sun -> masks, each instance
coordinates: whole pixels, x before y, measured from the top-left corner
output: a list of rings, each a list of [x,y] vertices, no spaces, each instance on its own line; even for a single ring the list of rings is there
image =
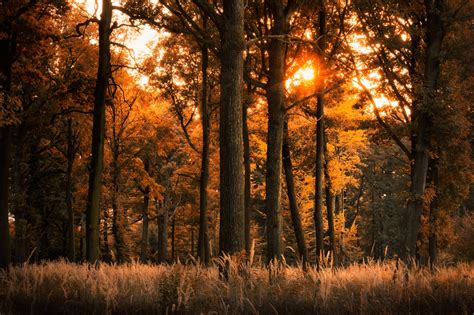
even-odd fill
[[[315,72],[313,68],[308,67],[306,68],[302,68],[299,70],[298,71],[296,75],[298,78],[299,76],[302,81],[312,81],[315,77]]]
[[[290,77],[285,81],[285,85],[288,90],[302,86],[305,86],[313,84],[316,77],[316,71],[312,60],[308,60]]]

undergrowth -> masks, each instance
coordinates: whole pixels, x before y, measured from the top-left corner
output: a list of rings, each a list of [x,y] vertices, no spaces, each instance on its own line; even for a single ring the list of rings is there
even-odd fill
[[[356,314],[433,313],[472,314],[474,310],[474,264],[464,264],[448,267],[438,267],[433,270],[426,268],[408,268],[397,265],[393,262],[356,264],[342,268],[324,268],[319,271],[310,267],[306,272],[299,267],[273,265],[271,269],[260,267],[250,267],[230,261],[223,265],[229,268],[227,279],[220,274],[218,266],[208,267],[178,264],[168,265],[148,265],[135,263],[126,265],[100,265],[74,264],[61,261],[11,267],[8,272],[0,271],[0,314],[54,314],[58,313],[79,314],[125,314],[130,313],[191,314],[309,314],[313,313],[330,314]]]

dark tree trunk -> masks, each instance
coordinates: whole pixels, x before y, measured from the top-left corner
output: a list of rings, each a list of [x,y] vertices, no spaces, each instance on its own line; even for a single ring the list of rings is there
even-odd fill
[[[326,202],[326,211],[328,224],[328,228],[329,242],[327,249],[331,252],[334,257],[335,255],[335,234],[334,219],[335,201],[335,197],[332,191],[332,184],[329,171],[329,161],[327,147],[327,136],[325,131],[324,138],[324,154],[325,158],[324,167],[325,186]]]
[[[266,162],[266,205],[267,223],[266,227],[267,231],[267,263],[274,259],[281,259],[282,252],[281,235],[281,190],[282,156],[283,130],[285,111],[285,87],[284,87],[286,68],[286,43],[280,39],[271,39],[269,50],[269,77],[268,86],[266,94],[268,105],[267,159]],[[289,31],[289,20],[290,16],[285,11],[285,6],[281,0],[268,1],[268,5],[273,16],[273,26],[271,31],[271,35],[286,35]]]
[[[288,130],[288,123],[285,119],[284,130],[283,142],[282,149],[282,153],[283,167],[285,172],[286,184],[291,216],[296,240],[297,242],[299,256],[302,261],[304,267],[308,262],[308,252],[301,220],[297,198],[295,191],[295,186],[293,174],[293,168],[291,159],[290,146],[290,142]]]
[[[243,111],[243,134],[244,156],[244,170],[245,174],[244,185],[244,200],[245,212],[244,216],[245,234],[245,249],[248,255],[250,253],[251,241],[251,206],[252,208],[251,199],[251,179],[250,156],[250,151],[249,132],[247,118],[248,120],[247,111],[250,102],[246,102]]]
[[[95,98],[93,114],[92,147],[92,155],[89,176],[89,183],[88,198],[86,216],[86,254],[88,262],[93,263],[98,262],[100,253],[99,244],[99,218],[102,180],[104,149],[105,123],[105,107],[108,84],[110,73],[110,39],[111,27],[112,7],[111,0],[102,0],[102,12],[99,27],[99,55],[98,70],[95,91]]]
[[[8,122],[4,122],[0,128],[0,217],[0,268],[7,268],[11,261],[11,251],[9,217],[9,183],[12,147],[12,139],[13,127]],[[7,98],[11,90],[12,65],[14,61],[15,50],[16,46],[16,37],[13,32],[7,31],[0,39],[0,89],[4,93],[2,103],[8,107]],[[4,1],[3,5],[7,5],[7,1]]]
[[[435,197],[430,205],[429,220],[429,241],[428,245],[429,251],[429,257],[430,267],[436,266],[438,255],[438,239],[439,217],[439,193],[440,195],[439,186],[438,167],[436,159],[430,159],[430,167],[429,174],[432,180],[432,183],[436,191]]]
[[[8,125],[0,127],[0,146],[3,150],[0,150],[0,268],[7,268],[11,261],[10,235],[9,226],[9,212],[8,208],[9,204],[9,174],[11,158],[11,133],[12,127]]]
[[[333,193],[331,191],[331,184],[326,182],[327,187],[325,188],[326,202],[326,207],[328,226],[328,230],[329,242],[327,248],[330,251],[335,255],[335,243],[336,245],[335,236],[335,220],[334,216],[335,202],[335,197]]]
[[[209,178],[210,150],[210,115],[207,102],[208,98],[208,76],[207,71],[209,58],[207,45],[202,44],[201,51],[201,66],[202,78],[201,95],[202,139],[201,173],[200,180],[200,210],[199,225],[198,248],[198,256],[201,262],[208,266],[210,259],[210,253],[208,227],[208,211],[207,207],[208,201],[208,196],[207,191]]]
[[[109,239],[109,213],[107,208],[104,208],[103,211],[104,215],[103,216],[103,223],[104,221],[103,228],[103,246],[104,250],[102,258],[104,262],[111,262],[112,259],[110,250]]]
[[[323,254],[324,248],[323,214],[322,210],[323,206],[323,179],[324,157],[324,96],[322,92],[324,88],[324,82],[322,86],[318,87],[320,92],[317,97],[317,105],[316,116],[317,120],[316,131],[316,152],[315,175],[315,195],[314,218],[316,233],[316,257],[318,268],[320,258]],[[319,55],[321,60],[324,60],[324,52],[326,48],[326,18],[325,1],[321,0],[319,2],[319,11],[318,15],[319,21],[318,29],[317,33],[319,38],[317,54]]]
[[[158,209],[157,219],[158,233],[158,250],[157,263],[166,263],[167,259],[167,254],[168,232],[168,209],[167,205],[163,205],[162,209]]]
[[[190,255],[194,257],[194,249],[195,247],[194,242],[195,244],[194,239],[194,229],[195,228],[191,227],[191,240]]]
[[[144,190],[143,193],[142,225],[142,234],[141,245],[140,258],[141,262],[146,262],[148,258],[148,253],[149,231],[149,215],[148,217],[149,199],[150,187],[147,186]],[[147,153],[144,163],[144,168],[147,173],[151,172],[150,171],[150,159]]]
[[[176,212],[173,216],[172,222],[171,237],[171,258],[174,263],[176,258],[175,253],[175,235],[176,217]]]
[[[324,158],[323,154],[324,150],[324,122],[323,118],[324,112],[324,100],[322,95],[318,95],[317,100],[317,115],[316,138],[316,153],[315,176],[315,197],[314,218],[316,233],[316,254],[317,264],[319,264],[319,258],[323,255],[324,245],[323,215],[323,180]]]
[[[119,137],[116,131],[115,108],[113,108],[112,119],[112,161],[111,165],[112,169],[112,209],[113,213],[112,224],[112,232],[114,236],[116,257],[117,262],[121,263],[128,260],[127,249],[126,251],[127,246],[124,235],[126,226],[125,222],[127,219],[125,214],[119,204],[120,182],[120,168],[119,164],[120,148],[120,142]]]
[[[444,35],[444,24],[442,15],[446,8],[442,0],[425,0],[425,6],[427,14],[426,31],[426,51],[423,84],[424,82],[424,90],[422,102],[413,108],[413,112],[412,119],[414,127],[414,137],[412,170],[411,197],[408,203],[406,221],[407,231],[405,239],[405,259],[412,257],[416,257],[418,236],[421,229],[421,219],[423,212],[423,199],[425,190],[429,160],[429,155],[432,119],[432,111],[434,108],[437,84],[439,78],[440,66],[440,59],[441,47]]]
[[[75,262],[75,250],[74,227],[74,221],[73,198],[73,183],[72,176],[74,159],[75,159],[76,150],[74,142],[74,137],[72,127],[72,119],[67,119],[67,159],[66,182],[66,196],[67,218],[67,257],[70,262]]]
[[[23,122],[13,128],[14,132],[13,138],[15,145],[14,157],[12,169],[12,186],[14,194],[13,207],[13,211],[15,218],[15,226],[14,249],[15,257],[14,262],[17,264],[21,264],[25,262],[27,257],[27,238],[26,234],[28,223],[25,208],[26,204],[25,181],[26,173],[23,168],[25,164],[25,156],[24,147],[26,135],[26,128]],[[29,169],[36,169],[36,166],[29,164]],[[36,163],[37,159],[30,159]]]
[[[245,47],[244,30],[244,3],[240,0],[224,0],[223,5],[223,21],[221,34],[221,93],[220,116],[220,232],[219,242],[221,254],[232,254],[240,252],[244,249],[244,185],[242,115],[242,101],[241,92],[243,72],[243,51]]]

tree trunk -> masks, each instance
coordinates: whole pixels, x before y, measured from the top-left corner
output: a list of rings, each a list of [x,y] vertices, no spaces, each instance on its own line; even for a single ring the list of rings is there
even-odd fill
[[[194,242],[194,229],[195,228],[191,227],[191,240],[190,255],[194,257],[194,247],[195,249]]]
[[[308,252],[301,220],[295,189],[290,149],[290,143],[288,131],[288,123],[285,119],[282,152],[283,167],[285,172],[286,184],[291,216],[296,240],[297,242],[299,256],[302,261],[304,267],[308,262]]]
[[[0,219],[0,268],[7,268],[11,261],[11,251],[9,217],[9,183],[12,147],[12,139],[13,127],[7,122],[2,122],[0,129]],[[8,109],[7,97],[11,91],[12,67],[14,59],[16,44],[16,37],[14,33],[10,31],[0,38],[0,90],[4,93],[2,103]],[[8,1],[4,1],[5,6]]]
[[[149,215],[148,217],[149,199],[150,187],[148,186],[144,189],[143,196],[143,201],[142,220],[143,218],[142,227],[142,234],[141,245],[140,258],[141,262],[146,262],[148,258],[148,253],[149,231]],[[147,173],[151,172],[150,171],[150,161],[148,153],[145,158],[144,164],[144,168]]]
[[[73,139],[72,120],[70,117],[67,121],[67,138],[67,159],[66,182],[66,196],[67,218],[67,257],[70,262],[75,262],[75,250],[74,227],[74,221],[73,198],[73,181],[72,179],[73,165],[75,157],[75,147]]]
[[[166,205],[162,209],[158,209],[157,213],[158,237],[158,252],[157,263],[166,263],[167,259],[167,254],[168,232],[168,209]]]
[[[175,251],[175,235],[176,217],[176,212],[173,216],[172,222],[171,237],[171,258],[174,263],[176,258]]]
[[[223,22],[221,36],[222,47],[221,52],[221,91],[220,114],[220,222],[220,254],[232,254],[242,251],[244,247],[244,185],[242,115],[242,104],[241,89],[243,73],[243,51],[245,47],[244,30],[244,3],[240,0],[224,0],[223,5]]]
[[[28,224],[25,207],[27,202],[26,201],[25,184],[26,172],[23,171],[23,165],[25,165],[25,157],[24,146],[26,135],[26,126],[22,123],[13,128],[14,132],[13,136],[15,147],[12,169],[12,189],[14,194],[13,205],[13,211],[15,218],[15,226],[14,249],[15,257],[14,262],[17,264],[22,264],[26,261],[27,251],[27,238],[26,233]],[[29,164],[29,169],[37,169],[37,159],[32,159],[36,165]]]
[[[318,95],[317,100],[317,115],[316,138],[316,153],[315,176],[315,197],[314,218],[316,233],[316,256],[318,266],[319,264],[319,258],[323,255],[324,245],[323,216],[323,172],[324,164],[323,166],[324,138],[324,123],[323,119],[324,109],[324,101],[322,95]]]
[[[198,248],[198,256],[201,262],[208,266],[210,259],[210,250],[209,245],[207,204],[208,198],[207,190],[209,178],[210,150],[210,115],[207,102],[208,91],[207,72],[209,58],[208,53],[208,49],[206,44],[202,44],[201,51],[201,66],[202,78],[201,95],[202,139],[201,173],[200,180],[200,210],[199,225]]]
[[[103,223],[104,221],[103,228],[103,244],[104,248],[103,259],[106,262],[111,262],[112,259],[111,256],[109,241],[109,213],[107,208],[104,208],[103,211],[104,215],[103,216]]]
[[[250,155],[250,151],[249,132],[247,118],[248,120],[247,111],[249,105],[248,101],[243,108],[243,134],[244,156],[244,170],[245,174],[244,185],[244,202],[245,212],[244,216],[245,234],[245,249],[248,255],[250,253],[251,241],[251,217],[250,219],[251,211],[251,180]]]
[[[335,237],[335,219],[334,215],[335,203],[335,197],[333,193],[331,191],[331,184],[326,182],[327,187],[325,188],[326,202],[327,206],[326,206],[328,226],[328,235],[329,237],[328,250],[333,252],[335,255],[335,246],[336,242]]]
[[[283,129],[285,113],[285,87],[284,87],[286,68],[286,43],[280,39],[271,39],[269,50],[269,78],[266,96],[268,104],[267,158],[266,163],[266,205],[267,223],[266,227],[267,231],[267,263],[274,259],[281,259],[282,252],[281,235],[281,215],[280,211],[281,203],[282,146],[283,140]],[[280,0],[268,1],[269,7],[273,15],[273,26],[271,32],[272,35],[286,35],[289,31],[289,17],[285,12],[285,7]]]
[[[325,159],[324,166],[325,187],[326,201],[326,210],[328,225],[328,230],[329,240],[328,249],[332,254],[335,258],[335,233],[334,220],[335,202],[336,202],[334,194],[332,191],[332,184],[330,175],[329,170],[329,160],[327,146],[327,140],[328,142],[326,131],[324,131],[324,155]]]
[[[444,35],[444,23],[442,17],[445,7],[442,0],[425,0],[425,5],[427,14],[426,31],[426,54],[423,83],[424,87],[423,99],[421,103],[413,108],[413,112],[412,119],[414,127],[414,141],[413,150],[414,160],[412,164],[412,178],[410,191],[411,195],[407,209],[406,221],[407,231],[405,239],[404,257],[408,260],[411,257],[415,257],[417,253],[417,243],[418,237],[421,227],[421,219],[423,212],[423,198],[425,190],[429,159],[429,150],[431,134],[432,116],[431,112],[434,110],[437,84],[439,78],[440,66],[440,59],[441,47]]]
[[[3,150],[0,150],[0,268],[7,268],[11,261],[10,235],[9,226],[9,212],[8,208],[9,204],[9,179],[11,156],[11,132],[12,128],[10,125],[6,125],[0,128],[0,146]]]
[[[430,268],[437,264],[438,248],[438,239],[439,217],[439,193],[440,195],[439,186],[439,181],[438,172],[437,159],[430,159],[430,168],[429,172],[432,179],[432,183],[436,191],[434,198],[430,206],[429,219],[429,256]]]
[[[323,255],[324,245],[323,216],[322,212],[323,204],[323,190],[324,146],[324,95],[321,93],[324,89],[324,83],[320,83],[323,84],[318,88],[321,92],[317,96],[317,105],[316,116],[317,120],[316,131],[316,152],[315,175],[315,196],[314,217],[316,233],[316,258],[318,269],[320,257]],[[317,35],[320,39],[318,42],[318,48],[317,53],[319,56],[322,64],[324,64],[324,53],[326,46],[326,18],[325,1],[321,0],[319,2],[319,14],[318,12],[319,22]]]
[[[95,91],[95,98],[93,114],[92,147],[92,155],[89,176],[89,183],[88,198],[86,214],[86,250],[87,262],[94,263],[99,260],[99,218],[102,180],[104,149],[105,123],[105,107],[108,84],[110,73],[110,41],[112,9],[111,0],[102,0],[102,11],[99,26],[99,55],[98,70]]]
[[[118,163],[119,155],[119,146],[115,131],[115,126],[113,126],[113,138],[114,143],[113,144],[112,161],[111,165],[112,169],[112,187],[111,204],[113,212],[112,228],[112,232],[114,237],[117,262],[121,263],[127,260],[126,250],[126,246],[124,238],[124,230],[125,226],[124,222],[126,219],[120,208],[118,198],[120,189],[119,185],[119,181],[120,171]],[[115,124],[115,120],[113,123]]]

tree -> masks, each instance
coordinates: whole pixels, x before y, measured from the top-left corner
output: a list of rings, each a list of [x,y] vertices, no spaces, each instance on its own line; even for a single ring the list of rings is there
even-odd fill
[[[324,161],[324,89],[324,85],[317,87],[318,91],[317,99],[316,118],[316,151],[315,174],[315,194],[314,215],[314,219],[316,231],[316,257],[318,268],[320,258],[323,254],[324,248],[323,214],[322,210],[323,206],[323,183]],[[318,42],[318,55],[323,69],[324,67],[324,55],[326,48],[327,35],[326,24],[326,10],[324,1],[320,1],[319,6],[317,36],[321,38]]]
[[[242,1],[236,0],[224,0],[223,22],[221,34],[222,49],[221,54],[221,94],[220,117],[220,197],[220,208],[221,214],[219,241],[221,253],[236,253],[244,249],[244,198],[242,124],[242,91],[244,36],[244,5]]]
[[[270,32],[272,36],[278,37],[271,39],[268,51],[269,67],[269,75],[266,93],[266,97],[268,102],[268,122],[267,145],[266,178],[267,245],[267,261],[269,262],[274,259],[281,259],[281,220],[280,207],[282,160],[283,129],[285,113],[285,90],[284,86],[286,71],[286,44],[282,39],[290,32],[290,20],[298,2],[296,1],[289,1],[286,6],[282,1],[277,0],[273,1],[268,1],[267,4],[273,17],[273,26]]]
[[[92,150],[91,163],[89,175],[89,186],[86,216],[86,241],[87,261],[91,263],[95,263],[100,259],[99,250],[99,227],[100,201],[102,180],[104,149],[105,123],[105,108],[110,75],[110,37],[111,31],[112,5],[110,0],[103,0],[101,18],[99,24],[99,57],[98,70],[95,91],[95,97],[93,115],[92,144]]]
[[[423,199],[426,187],[429,159],[430,142],[432,137],[432,111],[429,109],[435,107],[436,91],[440,74],[440,56],[443,39],[445,35],[445,23],[443,20],[443,14],[446,10],[445,2],[441,0],[430,1],[426,0],[425,5],[427,22],[426,27],[426,49],[423,82],[423,95],[421,101],[414,106],[412,114],[412,122],[414,127],[413,134],[413,160],[411,188],[410,189],[411,194],[407,209],[407,232],[405,240],[405,248],[406,252],[404,257],[414,257],[417,253],[417,242],[421,227],[421,222],[423,211]]]
[[[209,177],[210,149],[210,113],[208,103],[208,73],[209,54],[207,45],[204,43],[200,46],[201,52],[201,73],[202,77],[201,88],[201,108],[202,140],[201,167],[200,185],[199,189],[200,201],[200,217],[199,226],[198,249],[198,256],[203,263],[207,265],[209,263],[211,254],[209,245],[208,222],[208,193],[207,193]],[[207,16],[202,16],[203,20],[203,29],[206,30],[207,24]]]
[[[219,15],[206,0],[194,0],[196,4],[205,11],[218,27],[221,41],[220,57],[221,65],[221,87],[219,140],[220,150],[220,218],[219,245],[221,254],[234,254],[244,250],[244,181],[242,129],[242,100],[243,52],[245,48],[244,29],[244,3],[239,0],[223,0],[223,14]]]
[[[0,155],[0,268],[6,268],[10,263],[11,257],[10,240],[9,217],[9,180],[10,174],[11,152],[12,123],[8,117],[1,117],[0,124],[0,144],[2,148]],[[12,66],[14,59],[16,42],[15,41],[15,36],[8,22],[1,20],[1,31],[3,36],[0,40],[0,50],[1,54],[0,63],[0,81],[2,109],[12,111],[10,101]],[[7,0],[3,2],[4,7],[9,4]],[[7,15],[5,19],[9,18]]]
[[[302,260],[304,267],[309,262],[308,257],[308,251],[304,235],[304,231],[302,226],[300,214],[295,187],[293,172],[293,168],[290,151],[290,138],[288,130],[288,122],[286,118],[284,126],[283,142],[282,147],[282,156],[283,166],[285,173],[286,183],[290,209],[294,230],[295,235],[297,243],[299,255]]]

